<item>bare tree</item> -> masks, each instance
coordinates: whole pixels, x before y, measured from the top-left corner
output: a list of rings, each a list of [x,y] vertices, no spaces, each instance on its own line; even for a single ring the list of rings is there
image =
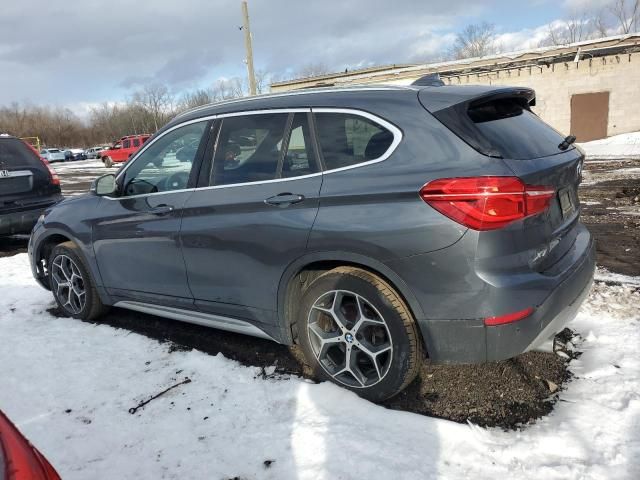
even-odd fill
[[[592,22],[594,33],[597,37],[604,37],[608,36],[611,28],[608,11],[606,9],[602,9],[595,13],[592,19]]]
[[[321,62],[316,63],[310,63],[302,66],[296,70],[294,76],[298,78],[304,78],[320,76],[325,75],[331,73],[331,69],[325,64]]]
[[[456,39],[451,54],[452,58],[459,59],[478,57],[489,55],[497,53],[499,49],[496,43],[495,25],[485,22],[479,24],[472,24],[468,25],[460,32],[456,35]]]
[[[616,20],[620,33],[625,34],[636,32],[640,14],[640,0],[615,0],[615,2],[611,5],[609,9],[611,13]]]
[[[164,124],[173,113],[173,96],[165,85],[159,84],[152,84],[146,86],[141,90],[134,92],[132,99],[134,103],[149,114],[153,122],[153,127],[154,131]]]
[[[210,90],[204,89],[197,89],[197,90],[183,94],[177,105],[177,110],[185,110],[208,104],[213,102],[214,100]]]
[[[571,15],[561,22],[555,22],[549,25],[547,37],[541,42],[541,46],[565,45],[591,39],[597,36],[598,28],[596,24],[596,17],[588,14],[587,12],[580,12],[574,11]],[[604,22],[601,27],[604,28]],[[603,23],[605,18],[602,18]]]

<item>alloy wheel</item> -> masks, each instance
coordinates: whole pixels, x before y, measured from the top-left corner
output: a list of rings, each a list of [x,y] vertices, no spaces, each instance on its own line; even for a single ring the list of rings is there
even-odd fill
[[[333,290],[322,295],[313,303],[308,316],[307,331],[311,347],[317,360],[326,373],[339,383],[354,388],[370,387],[380,382],[388,372],[392,361],[393,345],[388,327],[382,315],[370,302],[360,295],[346,290]]]
[[[51,266],[52,287],[60,303],[67,312],[75,315],[80,313],[84,308],[86,301],[86,296],[85,283],[81,272],[76,263],[68,255],[60,254],[55,257]]]

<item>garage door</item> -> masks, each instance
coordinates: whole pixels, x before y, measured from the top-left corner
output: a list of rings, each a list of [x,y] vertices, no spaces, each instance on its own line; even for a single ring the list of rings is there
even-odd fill
[[[597,93],[576,94],[571,97],[571,134],[576,136],[578,142],[582,142],[606,138],[607,134],[609,103],[609,92],[595,92]]]

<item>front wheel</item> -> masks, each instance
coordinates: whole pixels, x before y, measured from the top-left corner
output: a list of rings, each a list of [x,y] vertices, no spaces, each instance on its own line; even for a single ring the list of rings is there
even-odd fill
[[[48,263],[48,271],[51,290],[60,309],[70,316],[84,320],[93,320],[105,313],[108,308],[101,301],[90,273],[79,253],[76,244],[70,241],[58,245],[53,248]]]
[[[351,390],[372,401],[382,401],[399,393],[416,377],[422,358],[422,345],[414,319],[404,301],[396,291],[381,278],[367,271],[352,267],[339,267],[323,274],[316,279],[303,294],[298,322],[298,339],[306,360],[318,378],[331,381]]]

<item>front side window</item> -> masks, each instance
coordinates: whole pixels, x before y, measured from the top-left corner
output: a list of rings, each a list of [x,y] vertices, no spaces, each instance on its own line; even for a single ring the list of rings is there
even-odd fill
[[[125,196],[180,190],[187,188],[190,175],[208,122],[204,121],[177,128],[161,137],[147,148],[126,170],[122,191]]]
[[[130,148],[130,140],[128,139],[123,141],[123,148]]]
[[[367,118],[358,115],[334,112],[336,113],[315,113],[318,138],[327,170],[351,166],[356,164],[378,159],[386,153],[393,143],[394,137],[391,131]]]
[[[283,153],[283,141],[288,119],[288,113],[251,115],[223,118],[219,135],[212,170],[212,185],[223,185],[270,180],[276,178],[278,166]]]

